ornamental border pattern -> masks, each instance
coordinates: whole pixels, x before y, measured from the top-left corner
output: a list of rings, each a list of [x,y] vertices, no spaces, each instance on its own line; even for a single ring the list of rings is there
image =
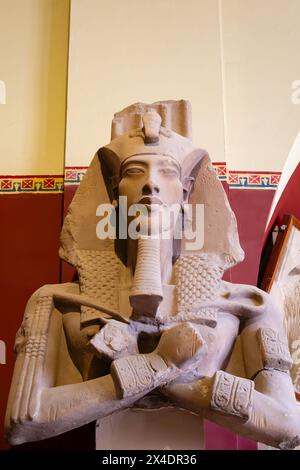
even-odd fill
[[[64,187],[64,180],[63,175],[19,175],[9,176],[5,175],[5,176],[0,175],[0,194],[4,194],[8,195],[15,194],[36,194],[63,193]]]
[[[32,175],[0,176],[0,194],[38,194],[63,193],[65,186],[75,186],[79,185],[88,167],[86,166],[65,167],[65,175]],[[260,172],[232,171],[227,169],[226,163],[222,162],[213,162],[213,166],[217,174],[219,180],[228,183],[230,189],[262,189],[266,190],[270,189],[274,190],[277,188],[281,174],[280,172]]]
[[[277,187],[281,176],[281,172],[270,172],[266,171],[262,172],[261,171],[257,172],[235,171],[228,170],[225,162],[212,162],[213,166],[217,174],[219,180],[228,183],[231,189],[271,189],[275,190]],[[65,185],[76,185],[80,183],[88,167],[65,167]]]
[[[75,185],[80,184],[81,181],[88,167],[78,166],[74,167],[65,167],[65,185]],[[213,162],[213,166],[218,176],[219,180],[223,181],[227,181],[227,174],[226,163],[222,162]]]
[[[271,189],[276,190],[280,180],[281,172],[257,172],[233,171],[229,171],[227,181],[230,189]]]

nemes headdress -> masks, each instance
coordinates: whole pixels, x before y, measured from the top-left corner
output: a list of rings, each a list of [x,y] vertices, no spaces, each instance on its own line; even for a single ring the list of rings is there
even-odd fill
[[[114,240],[98,240],[96,233],[96,226],[99,219],[95,213],[99,204],[108,203],[114,198],[117,189],[121,167],[127,159],[134,155],[155,154],[176,160],[181,170],[181,179],[184,186],[184,180],[192,175],[194,179],[194,188],[188,200],[190,205],[204,204],[204,244],[200,249],[189,253],[184,240],[182,241],[181,254],[174,267],[176,282],[183,284],[186,277],[199,277],[199,272],[204,270],[208,271],[213,264],[217,270],[219,279],[224,270],[243,260],[244,254],[239,243],[235,216],[230,207],[226,194],[206,152],[194,146],[191,140],[191,107],[188,101],[164,101],[151,104],[136,103],[115,114],[112,124],[111,142],[96,153],[70,205],[61,234],[60,256],[78,269],[80,280],[85,279],[85,293],[89,292],[89,276],[95,277],[96,271],[100,270],[105,287],[100,293],[113,308],[118,306],[113,300],[117,297],[117,279],[120,260],[115,255]],[[207,289],[194,286],[194,294],[185,289],[178,289],[186,300],[201,295],[207,298]]]
[[[191,140],[161,125],[162,120],[160,115],[152,107],[140,115],[141,119],[141,126],[133,129],[113,138],[110,144],[102,148],[98,152],[102,166],[107,168],[108,173],[113,177],[118,178],[120,168],[128,158],[138,155],[158,155],[164,158],[170,158],[176,161],[181,170],[181,177],[183,178],[190,175],[193,169],[207,153],[192,144]]]

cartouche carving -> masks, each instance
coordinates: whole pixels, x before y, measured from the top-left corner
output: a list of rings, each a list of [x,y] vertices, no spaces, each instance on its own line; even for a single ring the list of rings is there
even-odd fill
[[[249,419],[249,414],[252,404],[252,398],[254,386],[253,381],[234,376],[222,371],[218,371],[215,376],[211,400],[211,408],[214,410],[240,417],[246,421]]]
[[[287,340],[286,335],[282,334],[281,335],[276,331],[271,328],[260,328],[257,334],[261,349],[263,365],[264,368],[272,368],[276,369],[289,371],[292,365],[292,359],[289,352]]]

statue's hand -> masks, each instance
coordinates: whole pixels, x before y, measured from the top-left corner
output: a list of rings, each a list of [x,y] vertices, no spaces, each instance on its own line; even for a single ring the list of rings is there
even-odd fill
[[[199,357],[205,348],[205,344],[201,336],[191,323],[185,322],[174,327],[164,332],[155,351],[149,354],[137,354],[118,359],[112,362],[111,373],[115,386],[118,398],[128,398],[134,395],[145,395],[155,388],[169,383],[178,377],[187,367],[192,366]]]
[[[108,321],[94,337],[90,340],[89,345],[93,353],[101,359],[104,358],[107,360],[113,360],[133,354],[138,354],[137,338],[138,334],[125,323],[113,319]]]
[[[184,369],[192,366],[206,350],[206,343],[197,329],[189,322],[185,322],[167,330],[163,333],[155,352],[164,359],[165,362],[170,366],[175,366]]]

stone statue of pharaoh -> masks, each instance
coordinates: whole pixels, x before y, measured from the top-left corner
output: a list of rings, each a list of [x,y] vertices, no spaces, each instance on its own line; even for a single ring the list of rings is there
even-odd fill
[[[173,405],[189,410],[247,437],[280,448],[293,448],[300,443],[300,421],[289,371],[292,365],[280,313],[268,294],[252,286],[232,284],[222,280],[223,272],[243,259],[243,252],[239,244],[235,217],[206,152],[194,146],[190,139],[191,105],[185,101],[165,101],[149,105],[137,103],[116,114],[113,121],[111,142],[97,152],[72,201],[62,229],[60,256],[77,268],[78,282],[45,286],[34,293],[27,305],[23,322],[16,339],[17,356],[7,409],[6,424],[7,436],[12,445],[42,439],[59,434],[120,410],[141,404],[149,407]]]

